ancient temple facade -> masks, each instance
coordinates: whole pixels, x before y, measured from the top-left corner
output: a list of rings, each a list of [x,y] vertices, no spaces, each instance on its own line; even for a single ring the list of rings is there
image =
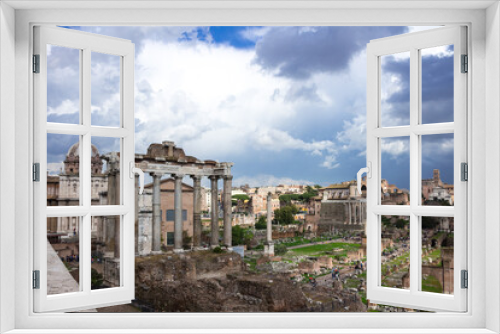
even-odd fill
[[[166,241],[169,237],[168,233],[173,233],[173,250],[177,253],[183,252],[185,247],[185,234],[191,238],[190,248],[201,249],[205,246],[202,242],[202,190],[201,183],[203,178],[209,178],[211,187],[209,242],[209,247],[214,248],[222,244],[231,249],[232,243],[232,204],[231,200],[232,182],[231,168],[234,163],[224,162],[220,163],[214,160],[201,160],[191,156],[187,156],[182,148],[176,147],[175,142],[165,141],[160,143],[151,144],[145,154],[136,154],[136,167],[149,174],[153,180],[151,184],[146,186],[146,191],[142,196],[135,192],[137,197],[136,220],[137,231],[136,236],[136,254],[141,255],[161,253],[162,239]],[[174,207],[172,212],[162,212],[162,181],[166,175],[173,186],[173,201]],[[220,179],[223,183],[223,189],[220,201],[224,212],[223,219],[223,239],[219,239],[219,193],[218,188]],[[192,193],[192,203],[186,208],[183,203],[191,197],[183,196],[183,192]],[[190,177],[193,181],[193,187],[186,187],[182,181],[185,177]],[[162,229],[162,222],[164,218],[167,223],[166,227]],[[173,220],[173,229],[169,228],[168,222]],[[138,187],[138,176],[135,183]],[[167,186],[164,193],[168,194]]]

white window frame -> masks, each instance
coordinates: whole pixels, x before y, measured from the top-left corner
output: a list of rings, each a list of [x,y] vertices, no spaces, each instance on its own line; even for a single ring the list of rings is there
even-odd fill
[[[237,332],[233,329],[253,328],[255,332],[305,332],[333,332],[337,329],[345,329],[352,333],[404,332],[442,332],[491,333],[500,331],[499,264],[500,177],[498,170],[500,159],[500,137],[498,133],[500,101],[498,94],[500,87],[500,13],[497,1],[476,2],[470,1],[458,2],[440,1],[356,2],[352,1],[310,2],[303,1],[283,2],[279,1],[234,3],[208,2],[122,2],[121,5],[135,8],[164,7],[139,11],[135,9],[119,9],[114,1],[38,2],[7,1],[0,4],[1,81],[0,128],[0,203],[1,227],[0,270],[0,312],[1,332],[16,329],[16,333],[34,333],[38,329],[59,329],[68,334],[70,328],[89,329],[88,332],[98,333],[113,329],[127,329],[128,333],[143,332],[146,328],[165,329],[161,332],[180,332],[182,328],[188,328],[195,332]],[[468,214],[474,229],[468,228],[471,241],[468,245],[470,278],[468,293],[469,308],[467,313],[407,314],[129,314],[32,314],[31,266],[30,254],[32,213],[26,199],[33,192],[30,179],[32,148],[32,118],[30,64],[32,25],[37,24],[98,25],[106,24],[125,25],[159,24],[176,25],[361,25],[417,25],[468,24],[470,45],[469,112],[468,132],[472,134],[468,144],[470,155],[469,207]],[[485,262],[486,246],[489,252],[487,268]],[[16,196],[11,199],[13,188]],[[16,142],[12,146],[12,135]],[[115,10],[101,10],[106,7]]]
[[[131,178],[129,169],[135,158],[134,136],[135,132],[134,109],[134,44],[127,40],[55,27],[37,26],[34,29],[34,53],[39,55],[39,73],[33,74],[34,94],[34,162],[39,163],[39,182],[33,183],[34,217],[33,221],[34,241],[34,270],[39,270],[39,289],[34,290],[34,312],[67,311],[87,309],[102,306],[130,303],[135,294],[134,275],[134,221],[135,213],[134,178]],[[47,224],[44,223],[48,217],[73,217],[79,217],[80,272],[79,291],[52,295],[47,294]],[[74,49],[79,51],[80,69],[79,83],[80,97],[79,124],[64,124],[47,122],[47,44]],[[78,136],[80,156],[79,179],[80,183],[79,206],[47,206],[47,134],[68,135]],[[91,290],[91,220],[93,216],[118,216],[120,221],[120,275],[120,287],[95,290]],[[120,127],[110,127],[91,125],[91,60],[93,52],[117,56],[120,62],[120,105]],[[119,203],[115,205],[91,205],[91,141],[93,136],[115,138],[120,140],[120,190]]]
[[[467,73],[461,73],[461,55],[467,55],[466,27],[462,26],[450,26],[373,40],[367,45],[367,163],[371,168],[367,182],[367,188],[373,190],[367,192],[367,262],[369,266],[367,281],[367,299],[375,303],[427,310],[464,312],[467,308],[466,302],[467,290],[461,288],[461,270],[467,270],[467,238],[466,234],[467,220],[467,182],[461,180],[461,163],[467,163],[467,133],[466,129],[467,103]],[[422,238],[421,221],[422,216],[447,217],[454,217],[454,294],[429,293],[421,291],[422,281],[421,270],[422,266],[421,243]],[[444,123],[422,124],[422,79],[421,50],[445,45],[453,45],[454,122]],[[422,165],[422,135],[454,134],[454,160],[452,164],[454,171],[454,206],[425,206],[420,203],[421,195]],[[410,227],[410,289],[400,289],[381,286],[381,219],[383,215],[400,215],[409,217]],[[381,94],[382,56],[408,52],[410,65],[409,85],[409,125],[383,127],[382,122],[383,112],[380,98]],[[382,156],[382,139],[400,137],[408,138],[410,167],[409,173],[410,193],[410,205],[381,205]]]

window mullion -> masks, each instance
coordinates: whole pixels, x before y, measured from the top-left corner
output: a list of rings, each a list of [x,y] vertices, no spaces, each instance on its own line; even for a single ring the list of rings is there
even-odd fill
[[[414,132],[419,124],[420,78],[419,53],[417,48],[410,49],[410,126],[411,130],[410,137],[410,205],[412,213],[410,215],[410,290],[412,294],[418,291],[419,283],[420,246],[420,240],[418,237],[420,229],[419,217],[415,215],[414,210],[418,204],[420,193],[419,181],[421,172],[420,167],[420,143],[419,136]]]

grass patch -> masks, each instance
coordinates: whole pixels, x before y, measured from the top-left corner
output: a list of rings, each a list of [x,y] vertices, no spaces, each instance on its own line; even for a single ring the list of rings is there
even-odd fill
[[[297,255],[306,255],[317,254],[322,255],[322,253],[339,249],[344,249],[342,250],[349,251],[358,250],[361,246],[360,244],[336,242],[334,243],[322,244],[307,246],[291,250],[291,251]]]
[[[245,263],[249,264],[249,270],[254,271],[255,273],[256,269],[257,261],[255,258],[245,257],[244,260]]]
[[[437,278],[431,275],[429,275],[424,279],[423,277],[422,282],[422,291],[438,293],[442,293],[443,289],[440,283]]]
[[[438,248],[429,253],[429,254],[423,257],[423,259],[428,260],[430,257],[432,260],[432,265],[440,266],[441,264],[441,250],[442,249]]]

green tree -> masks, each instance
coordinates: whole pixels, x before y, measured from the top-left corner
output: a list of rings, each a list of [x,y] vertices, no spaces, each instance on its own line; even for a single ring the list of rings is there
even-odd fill
[[[254,236],[251,230],[240,227],[242,226],[237,225],[232,228],[232,246],[246,244],[248,245]]]
[[[274,247],[274,251],[275,255],[279,256],[280,255],[284,255],[287,251],[288,250],[286,245],[282,243],[280,244],[276,244]]]
[[[439,223],[439,222],[436,218],[423,216],[422,219],[422,228],[425,229],[434,229]]]
[[[96,269],[92,268],[91,269],[91,285],[92,289],[96,289],[100,288],[103,284],[103,275],[99,273]]]
[[[247,195],[243,194],[234,194],[236,195],[232,195],[232,199],[240,200],[245,201],[243,200],[248,200],[251,198]]]
[[[260,216],[258,220],[255,225],[255,228],[258,230],[262,230],[267,228],[267,220],[265,216]]]
[[[290,205],[292,206],[285,206],[281,208],[274,211],[275,215],[275,220],[278,224],[285,225],[293,224],[294,222],[294,215],[298,212],[298,208],[294,205]]]

